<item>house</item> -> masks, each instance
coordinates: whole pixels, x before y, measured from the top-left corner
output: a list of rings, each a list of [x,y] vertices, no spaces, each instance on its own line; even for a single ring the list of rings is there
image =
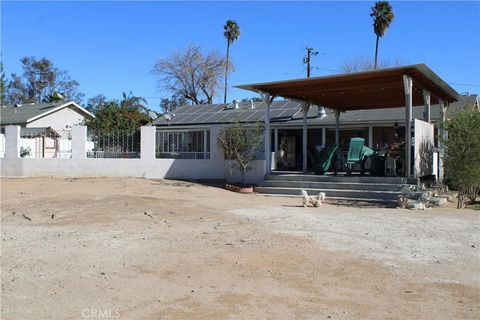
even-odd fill
[[[258,102],[248,101],[228,104],[196,105],[198,106],[186,105],[176,109],[173,113],[159,117],[153,123],[157,128],[157,157],[165,158],[194,159],[207,159],[210,152],[210,144],[216,141],[210,141],[210,129],[219,128],[239,121],[247,123],[264,122],[266,105],[263,101]],[[340,148],[346,153],[350,138],[359,136],[364,138],[370,148],[379,149],[386,144],[390,144],[396,139],[395,134],[405,126],[405,109],[402,105],[397,108],[361,110],[353,110],[341,115],[342,119],[340,127]],[[285,153],[285,161],[281,161],[277,153],[272,164],[272,169],[289,170],[296,171],[301,170],[303,112],[301,103],[287,100],[273,101],[270,107],[271,152],[280,152]],[[335,130],[336,122],[333,110],[326,109],[326,114],[322,114],[322,109],[314,105],[308,112],[308,129],[307,134],[308,145],[319,149],[330,143],[335,143]],[[458,101],[450,104],[447,110],[447,118],[456,111],[465,108],[480,110],[479,95],[461,95]],[[442,120],[442,110],[440,105],[436,104],[431,106],[430,122],[437,127],[434,137],[438,137],[438,125]],[[413,106],[413,118],[423,119],[424,106]]]
[[[52,103],[33,103],[25,104],[5,105],[0,108],[0,126],[2,129],[8,125],[18,125],[25,128],[51,128],[61,136],[64,137],[70,134],[72,125],[81,124],[87,117],[94,117],[94,115],[73,101],[64,101]]]
[[[59,152],[61,143],[60,135],[56,131],[49,127],[47,128],[22,128],[20,133],[21,145],[20,153],[20,157],[25,158],[56,158],[58,157],[57,153]]]
[[[0,156],[2,158],[5,150],[4,131],[6,126],[11,125],[17,125],[21,127],[20,153],[22,157],[39,158],[66,158],[70,157],[71,151],[71,130],[73,125],[81,124],[87,118],[95,116],[72,100],[52,103],[37,103],[6,105],[2,106],[0,110],[0,126],[1,130],[0,141]]]

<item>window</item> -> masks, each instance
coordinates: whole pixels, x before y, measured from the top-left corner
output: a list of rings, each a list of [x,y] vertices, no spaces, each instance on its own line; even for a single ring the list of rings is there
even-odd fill
[[[156,158],[163,158],[186,159],[210,159],[210,130],[186,131],[164,131],[160,130],[156,132]]]

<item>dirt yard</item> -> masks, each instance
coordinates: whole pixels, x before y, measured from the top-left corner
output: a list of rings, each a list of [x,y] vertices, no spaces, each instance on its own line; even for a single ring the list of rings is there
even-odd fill
[[[302,208],[300,199],[237,194],[213,187],[184,182],[138,179],[91,178],[87,179],[30,178],[26,179],[1,179],[1,319],[333,319],[480,319],[480,216],[478,211],[447,208],[422,211],[330,204],[317,208]]]

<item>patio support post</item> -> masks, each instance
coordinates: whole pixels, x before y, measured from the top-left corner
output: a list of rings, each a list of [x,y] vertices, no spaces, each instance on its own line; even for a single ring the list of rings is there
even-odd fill
[[[430,111],[431,107],[430,102],[430,92],[426,90],[423,90],[424,108],[424,121],[430,123]]]
[[[336,127],[335,128],[335,143],[337,147],[336,151],[337,161],[334,166],[334,170],[335,176],[337,173],[339,160],[341,164],[343,162],[343,158],[342,151],[340,147],[340,111],[339,109],[335,109],[334,111]]]
[[[405,175],[407,178],[411,177],[411,156],[412,137],[411,133],[412,113],[412,97],[413,91],[412,93],[413,82],[411,77],[405,75],[403,76],[405,96],[406,108],[406,113],[405,136]]]
[[[441,183],[443,182],[444,174],[444,166],[443,162],[444,152],[444,145],[441,139],[438,139],[438,145],[440,150],[439,154],[438,165],[438,175],[437,180]],[[441,108],[441,113],[442,125],[446,120],[446,116],[447,106],[448,106],[446,102],[442,100],[439,100],[439,104]],[[446,137],[446,132],[442,129],[441,129],[439,125],[439,134],[441,138],[445,139]]]
[[[303,112],[303,118],[302,147],[303,152],[302,155],[302,171],[303,173],[307,173],[307,159],[308,155],[307,148],[307,141],[308,133],[307,129],[308,111],[310,107],[309,103],[304,102],[302,106]]]
[[[324,126],[322,129],[322,146],[325,147],[326,143],[326,129]]]
[[[277,163],[278,155],[279,149],[278,151],[279,146],[278,135],[278,128],[275,128],[274,131],[274,152],[275,150],[274,168],[277,169],[276,167]]]
[[[336,125],[335,130],[335,142],[338,148],[339,146],[340,148],[340,130],[339,126],[340,116],[340,110],[336,109],[335,109],[334,113],[335,115],[335,119]]]
[[[210,132],[206,130],[204,130],[203,143],[203,151],[204,149],[203,159],[207,159],[207,135],[211,133]]]
[[[373,148],[373,126],[369,126],[368,129],[368,140],[369,148]]]
[[[274,98],[275,97],[269,94],[271,93],[261,93],[261,97],[263,101],[264,101],[266,105],[265,124],[265,164],[266,165],[265,172],[266,176],[270,173],[271,167],[271,145],[270,147],[271,142],[270,121],[270,107],[272,102]]]
[[[275,142],[274,151],[277,152],[278,152],[279,142],[278,138],[279,138],[278,132],[278,128],[275,128],[274,131],[274,144]]]

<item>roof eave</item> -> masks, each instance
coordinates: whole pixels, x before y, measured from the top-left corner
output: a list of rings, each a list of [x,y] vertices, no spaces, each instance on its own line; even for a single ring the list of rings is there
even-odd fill
[[[73,105],[88,116],[92,117],[96,117],[94,115],[84,108],[79,105],[75,102],[74,101],[70,101],[68,102],[63,104],[59,106],[48,111],[26,120],[26,123],[29,123],[43,117],[58,111],[71,105]]]
[[[432,84],[440,89],[447,97],[446,101],[451,102],[458,101],[459,95],[456,91],[438,76],[425,64],[416,64],[383,69],[364,71],[359,72],[338,74],[316,77],[294,79],[270,82],[239,85],[233,86],[237,88],[257,92],[271,93],[277,89],[266,90],[265,87],[293,83],[299,84],[318,81],[317,80],[339,79],[338,80],[355,77],[360,77],[363,75],[371,75],[376,73],[381,74],[386,74],[401,70],[404,70],[406,74],[416,71],[420,73],[424,77]],[[292,99],[300,99],[299,96],[293,94],[277,95]]]

